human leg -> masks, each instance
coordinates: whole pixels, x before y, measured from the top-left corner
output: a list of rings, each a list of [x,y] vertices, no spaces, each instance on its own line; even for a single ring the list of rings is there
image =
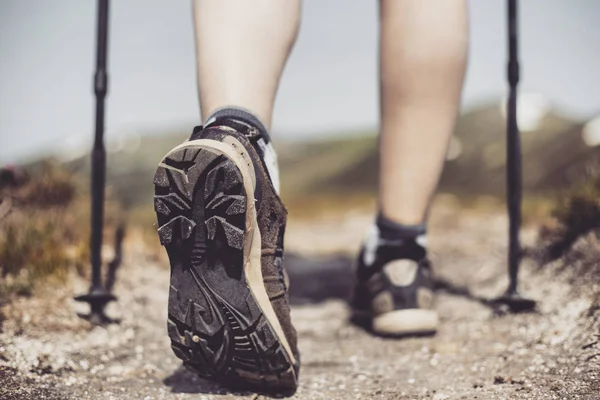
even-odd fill
[[[467,44],[467,10],[465,0],[452,0],[440,2],[417,0],[381,0],[381,35],[380,39],[381,111],[379,215],[362,248],[358,261],[358,282],[353,303],[355,321],[367,324],[375,333],[391,335],[422,334],[436,332],[438,320],[437,314],[432,308],[432,282],[425,241],[427,212],[439,178],[458,109],[466,62]]]

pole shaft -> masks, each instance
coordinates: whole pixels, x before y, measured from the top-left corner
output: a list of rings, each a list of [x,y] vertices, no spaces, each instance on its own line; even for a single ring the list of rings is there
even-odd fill
[[[522,175],[520,135],[517,120],[517,88],[519,80],[518,45],[518,33],[517,0],[508,0],[508,37],[509,59],[507,71],[509,86],[509,95],[507,105],[507,201],[509,216],[509,250],[508,254],[509,272],[509,292],[516,292],[521,251],[519,240],[519,235],[521,220]]]
[[[94,91],[96,98],[95,135],[92,153],[92,171],[91,192],[92,196],[91,217],[91,253],[92,275],[92,288],[101,288],[102,283],[101,272],[101,254],[104,211],[105,177],[106,154],[103,141],[105,101],[107,91],[108,79],[106,67],[107,61],[108,27],[108,16],[109,8],[108,0],[98,0],[97,41],[96,68],[94,79]]]

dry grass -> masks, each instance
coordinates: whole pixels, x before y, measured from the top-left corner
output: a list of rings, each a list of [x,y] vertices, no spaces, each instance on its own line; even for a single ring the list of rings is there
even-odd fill
[[[88,224],[82,222],[90,220],[85,198],[75,177],[56,163],[48,161],[39,164],[27,170],[2,170],[2,178],[0,182],[0,290],[0,300],[7,301],[12,295],[27,295],[32,293],[38,284],[51,281],[56,282],[64,282],[69,271],[74,270],[82,271],[89,257],[88,241],[89,233]]]
[[[542,244],[542,261],[546,262],[557,259],[564,255],[579,238],[588,234],[593,233],[597,238],[600,227],[600,171],[596,170],[589,173],[588,179],[584,180],[559,196],[552,214],[552,219],[544,224],[540,230],[540,240]]]

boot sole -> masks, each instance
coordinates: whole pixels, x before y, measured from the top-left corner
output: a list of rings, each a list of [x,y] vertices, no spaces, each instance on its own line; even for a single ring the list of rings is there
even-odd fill
[[[154,178],[155,192],[154,205],[158,221],[160,242],[167,250],[171,267],[171,276],[168,307],[168,332],[173,350],[186,366],[203,377],[220,381],[230,386],[242,386],[268,392],[278,391],[285,392],[294,391],[297,386],[297,364],[264,287],[261,266],[261,241],[254,201],[255,176],[252,161],[241,143],[230,136],[226,142],[204,139],[186,142],[170,151],[160,163]]]

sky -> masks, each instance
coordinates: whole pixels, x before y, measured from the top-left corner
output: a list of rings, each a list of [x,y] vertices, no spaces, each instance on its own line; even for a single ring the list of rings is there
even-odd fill
[[[76,143],[84,143],[92,138],[94,105],[92,78],[94,68],[96,3],[92,0],[0,0],[0,164],[16,162],[37,154],[57,151]],[[312,138],[353,130],[375,129],[378,123],[377,42],[378,33],[377,2],[365,0],[304,0],[300,34],[286,68],[279,90],[272,129],[277,137]],[[106,134],[109,138],[166,132],[184,132],[200,122],[195,73],[193,32],[190,0],[119,0],[111,2],[109,52],[110,87],[107,101]],[[521,2],[521,34],[522,90],[542,94],[564,113],[574,118],[587,119],[600,112],[600,50],[600,0],[527,0]],[[470,58],[462,100],[463,111],[501,98],[506,92],[505,73],[506,57],[505,0],[470,0]]]

